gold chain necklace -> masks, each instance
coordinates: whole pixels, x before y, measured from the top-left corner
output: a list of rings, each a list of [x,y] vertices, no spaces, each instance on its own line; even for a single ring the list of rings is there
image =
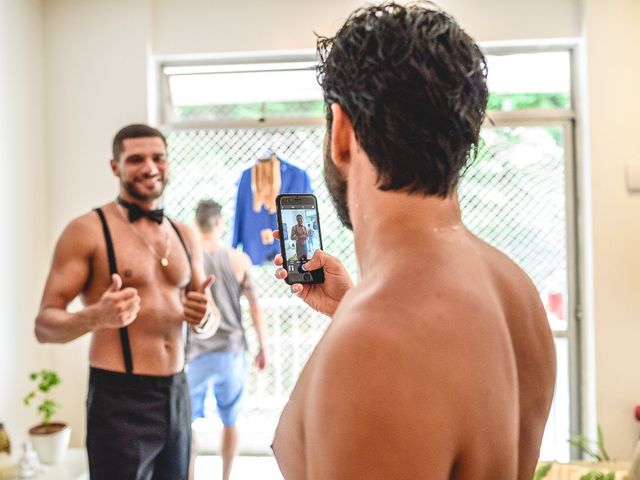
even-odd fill
[[[159,262],[161,266],[166,268],[169,264],[169,260],[168,259],[171,252],[171,244],[169,240],[169,233],[165,228],[165,253],[161,257],[153,247],[144,237],[129,221],[127,217],[124,212],[124,207],[120,208],[120,206],[116,206],[117,209],[121,214],[127,226],[142,242],[147,248],[150,252]]]

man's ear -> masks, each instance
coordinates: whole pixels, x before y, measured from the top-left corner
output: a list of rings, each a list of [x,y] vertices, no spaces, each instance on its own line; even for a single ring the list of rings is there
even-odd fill
[[[334,163],[338,168],[344,167],[350,163],[353,152],[353,148],[355,144],[355,135],[351,121],[342,107],[337,103],[331,103],[332,116],[331,135],[331,156]]]
[[[110,160],[110,165],[112,172],[114,176],[118,177],[120,176],[119,171],[119,167],[117,162],[113,159]]]

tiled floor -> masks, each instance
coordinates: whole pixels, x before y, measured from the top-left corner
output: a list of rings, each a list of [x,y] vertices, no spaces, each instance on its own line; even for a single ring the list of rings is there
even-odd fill
[[[240,456],[235,459],[231,475],[231,480],[283,480],[276,463],[275,459],[271,456]],[[220,456],[206,455],[197,456],[195,467],[195,480],[216,480],[221,478],[221,460]]]

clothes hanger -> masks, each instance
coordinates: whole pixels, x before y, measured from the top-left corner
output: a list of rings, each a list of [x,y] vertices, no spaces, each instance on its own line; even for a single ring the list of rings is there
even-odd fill
[[[273,147],[270,146],[261,153],[262,154],[258,156],[258,161],[261,162],[269,161],[273,160],[277,156],[273,148]]]

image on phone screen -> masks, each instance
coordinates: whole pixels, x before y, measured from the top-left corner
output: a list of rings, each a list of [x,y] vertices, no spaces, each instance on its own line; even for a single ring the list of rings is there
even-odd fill
[[[277,200],[279,226],[281,238],[281,248],[284,262],[283,267],[288,271],[287,283],[318,283],[323,281],[323,271],[306,272],[299,267],[305,264],[322,245],[319,218],[316,199],[313,195],[295,195],[289,194],[279,196]]]

